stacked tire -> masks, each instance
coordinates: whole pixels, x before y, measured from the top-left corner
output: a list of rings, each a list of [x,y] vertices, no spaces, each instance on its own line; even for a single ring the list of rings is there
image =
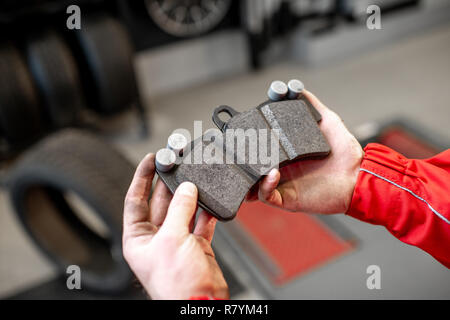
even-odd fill
[[[76,53],[78,52],[80,68],[83,72],[83,80],[85,91],[88,96],[89,107],[99,113],[107,115],[117,114],[139,100],[137,87],[133,65],[133,53],[132,44],[130,39],[120,22],[110,16],[98,15],[94,15],[83,20],[83,27],[79,30],[74,31],[75,37],[72,42]]]
[[[44,126],[41,115],[38,94],[31,76],[24,60],[19,51],[12,44],[7,44],[0,47],[0,131],[1,135],[6,142],[13,145],[21,145],[26,142],[39,135],[42,131]]]
[[[94,14],[84,16],[81,30],[67,30],[63,33],[58,33],[50,27],[34,31],[32,36],[28,36],[21,51],[9,43],[0,46],[0,129],[0,138],[8,147],[8,151],[14,155],[16,150],[21,150],[32,142],[40,138],[45,134],[62,128],[83,126],[81,113],[84,109],[91,110],[101,116],[115,115],[134,105],[140,107],[139,97],[133,64],[133,46],[126,31],[120,22],[111,16]]]
[[[53,31],[47,30],[34,37],[28,43],[26,52],[29,67],[32,74],[41,97],[41,103],[44,115],[49,124],[55,128],[61,128],[73,125],[75,124],[79,112],[84,105],[84,101],[80,78],[75,60],[68,47],[61,36]]]

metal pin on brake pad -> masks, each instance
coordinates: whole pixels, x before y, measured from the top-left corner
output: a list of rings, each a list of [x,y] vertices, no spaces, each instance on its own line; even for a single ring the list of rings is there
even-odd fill
[[[299,97],[302,93],[305,88],[304,84],[299,80],[295,79],[293,79],[288,82],[288,91],[287,98],[291,100],[298,99]]]
[[[188,144],[188,142],[185,136],[179,133],[173,133],[173,134],[169,136],[167,146],[167,148],[173,150],[177,156],[183,156],[183,153],[186,148]]]
[[[156,154],[155,159],[155,163],[156,169],[160,171],[161,172],[169,172],[175,165],[177,158],[177,157],[174,151],[167,148],[164,148],[159,150]]]
[[[275,101],[279,101],[283,99],[284,99],[288,92],[288,88],[284,82],[280,81],[276,80],[278,81],[273,81],[270,86],[267,94],[270,100]]]

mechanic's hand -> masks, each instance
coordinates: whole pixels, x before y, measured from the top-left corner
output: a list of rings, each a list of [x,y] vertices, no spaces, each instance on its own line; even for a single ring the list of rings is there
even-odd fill
[[[258,199],[269,204],[291,211],[300,211],[308,213],[345,213],[349,207],[359,171],[360,164],[364,153],[359,143],[347,129],[339,116],[324,105],[311,93],[305,90],[304,95],[323,116],[319,126],[331,147],[331,155],[321,160],[302,160],[289,165],[278,170],[274,169],[246,196],[249,201]]]
[[[162,181],[158,180],[149,204],[149,197],[155,170],[154,155],[149,153],[139,164],[125,200],[124,218],[123,248],[125,259],[152,299],[186,299],[196,296],[204,296],[228,299],[228,288],[221,271],[216,261],[211,245],[216,222],[214,218],[202,210],[194,229],[195,214],[197,207],[197,188],[191,183],[182,183],[178,188],[173,196]]]

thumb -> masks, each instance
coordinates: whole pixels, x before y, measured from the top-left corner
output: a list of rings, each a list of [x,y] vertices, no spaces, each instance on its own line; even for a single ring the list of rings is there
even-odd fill
[[[178,187],[169,206],[165,220],[160,230],[167,230],[174,231],[181,234],[185,234],[190,232],[190,223],[196,212],[197,206],[197,200],[198,192],[196,186],[190,182],[184,182],[178,186]]]
[[[264,202],[275,206],[282,207],[283,202],[280,192],[276,189],[280,180],[280,172],[276,169],[272,169],[266,177],[260,183],[258,195],[260,200]]]

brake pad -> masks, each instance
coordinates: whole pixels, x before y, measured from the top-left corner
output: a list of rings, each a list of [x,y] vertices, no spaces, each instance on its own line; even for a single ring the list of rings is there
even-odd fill
[[[172,167],[162,170],[157,166],[156,170],[159,176],[173,193],[182,182],[189,181],[195,184],[198,190],[198,205],[220,220],[225,221],[233,219],[249,190],[266,174],[274,167],[282,167],[298,160],[305,159],[326,157],[330,152],[330,148],[318,125],[321,120],[321,115],[310,103],[305,97],[298,100],[288,100],[276,102],[268,101],[256,107],[241,113],[228,106],[220,106],[215,109],[212,118],[219,130],[213,134],[207,131],[202,137],[190,142],[189,147],[181,154],[177,154],[176,164]],[[267,154],[273,152],[277,163],[263,163],[254,160],[255,145],[258,154],[264,145]],[[249,134],[248,139],[244,138],[243,143],[236,142],[237,134],[257,132],[253,136]],[[229,114],[230,118],[226,123],[218,117],[223,113]],[[259,133],[266,132],[265,136]],[[215,150],[210,153],[205,152]]]

